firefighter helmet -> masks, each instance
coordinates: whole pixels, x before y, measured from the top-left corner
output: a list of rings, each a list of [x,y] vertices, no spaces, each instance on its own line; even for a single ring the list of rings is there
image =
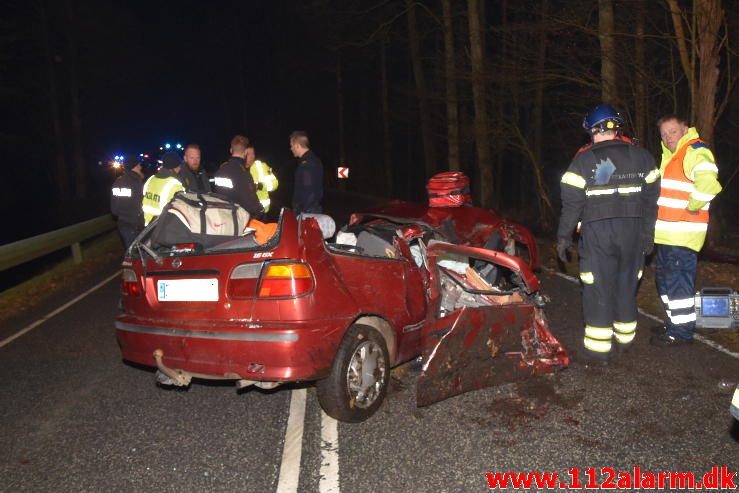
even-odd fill
[[[587,131],[591,132],[595,130],[601,131],[616,130],[620,128],[624,123],[624,121],[620,114],[611,106],[607,104],[599,104],[586,115],[583,122],[583,128]]]

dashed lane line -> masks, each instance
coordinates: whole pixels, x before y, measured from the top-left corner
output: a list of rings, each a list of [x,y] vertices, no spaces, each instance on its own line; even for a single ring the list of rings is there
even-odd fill
[[[46,321],[78,302],[90,294],[103,286],[120,275],[120,271],[118,271],[112,275],[65,304],[49,313],[42,318],[36,321],[14,334],[0,342],[0,348],[1,348],[18,338],[29,332]]]
[[[286,429],[282,459],[280,468],[277,489],[277,493],[295,493],[298,491],[300,472],[300,466],[302,450],[302,441],[304,426],[306,402],[306,389],[302,388],[292,391],[289,412],[288,421]]]
[[[322,458],[320,470],[319,493],[339,493],[339,453],[338,430],[338,422],[321,410],[322,417],[321,434],[322,447],[321,445],[321,452]]]
[[[739,353],[734,352],[707,338],[697,333],[693,336],[698,341],[703,343],[714,349],[730,356],[739,360]],[[560,277],[574,283],[579,283],[579,280],[572,276],[541,266],[542,270]],[[664,324],[664,320],[647,312],[640,308],[638,308],[639,313],[648,318],[659,323]]]

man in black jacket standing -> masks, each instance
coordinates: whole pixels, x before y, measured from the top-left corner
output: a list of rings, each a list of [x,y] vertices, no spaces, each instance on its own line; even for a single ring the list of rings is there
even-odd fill
[[[200,146],[194,143],[190,143],[185,147],[183,159],[185,165],[180,167],[179,177],[185,187],[185,190],[200,193],[209,193],[211,189],[207,174],[201,167],[201,153]]]
[[[290,149],[294,156],[299,159],[295,174],[292,204],[295,215],[305,212],[310,213],[322,213],[321,203],[323,195],[323,168],[321,160],[311,151],[307,134],[303,131],[294,131],[290,136]]]
[[[120,176],[114,182],[111,188],[111,197],[110,204],[112,214],[116,216],[118,229],[123,245],[127,249],[139,233],[144,229],[144,217],[141,205],[143,194],[143,177],[141,162],[131,162]]]
[[[625,350],[630,346],[635,336],[637,325],[637,310],[636,293],[644,262],[644,255],[650,253],[653,247],[654,229],[660,185],[660,176],[653,157],[644,149],[637,146],[621,135],[622,117],[615,109],[605,103],[597,106],[584,118],[583,127],[591,137],[593,143],[580,149],[561,179],[562,209],[558,232],[557,252],[563,262],[567,261],[566,253],[572,244],[571,236],[581,221],[579,250],[580,276],[583,285],[584,345],[586,355],[594,360],[607,361],[614,342],[617,350]]]
[[[237,135],[232,139],[230,150],[231,155],[230,159],[223,163],[215,175],[215,191],[229,200],[238,204],[248,211],[251,218],[262,219],[264,211],[256,193],[256,186],[249,171],[245,166],[246,151],[249,141],[245,136]]]

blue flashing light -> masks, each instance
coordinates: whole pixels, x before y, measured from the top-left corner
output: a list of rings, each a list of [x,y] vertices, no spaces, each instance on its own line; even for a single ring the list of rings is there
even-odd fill
[[[181,149],[182,147],[180,143],[177,143],[176,146],[177,149]]]
[[[164,147],[167,149],[170,149],[171,147],[172,146],[168,143],[166,143]]]

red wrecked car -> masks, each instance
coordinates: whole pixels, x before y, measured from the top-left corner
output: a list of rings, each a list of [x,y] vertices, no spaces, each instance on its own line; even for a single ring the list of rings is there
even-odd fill
[[[122,272],[122,311],[114,325],[124,360],[157,368],[157,379],[161,384],[187,386],[193,378],[234,380],[238,388],[254,385],[267,390],[287,382],[316,381],[320,405],[333,418],[351,422],[364,421],[377,410],[386,394],[390,368],[420,356],[422,367],[417,384],[417,404],[422,406],[471,390],[548,373],[568,365],[568,355],[549,330],[543,310],[544,301],[532,269],[537,259],[535,245],[529,231],[475,206],[434,207],[394,201],[386,206],[352,216],[350,223],[335,235],[333,221],[326,215],[296,217],[290,209],[282,209],[273,237],[260,244],[251,239],[251,233],[206,247],[193,243],[163,246],[152,240],[153,222],[127,251]],[[509,254],[520,251],[528,260]]]

